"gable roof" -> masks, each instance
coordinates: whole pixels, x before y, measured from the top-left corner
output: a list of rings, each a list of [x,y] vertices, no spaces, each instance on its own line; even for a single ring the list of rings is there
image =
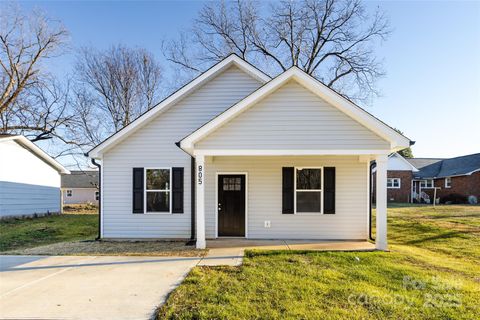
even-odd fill
[[[415,172],[419,171],[417,167],[416,167],[410,162],[405,158],[403,156],[396,152],[395,152],[391,154],[390,153],[389,158],[393,158],[394,157],[398,159],[404,163],[409,167],[410,167],[413,172]]]
[[[92,170],[84,171],[72,170],[70,175],[62,175],[61,180],[61,188],[96,188],[99,184],[99,172]]]
[[[400,150],[405,148],[412,144],[410,140],[366,111],[323,84],[297,67],[294,66],[261,87],[239,102],[205,124],[180,141],[180,147],[187,152],[193,154],[194,144],[259,101],[279,88],[292,79],[296,81],[306,88],[378,135],[390,143],[393,150]]]
[[[251,76],[263,83],[269,81],[270,77],[252,65],[235,54],[230,54],[228,57],[216,64],[209,69],[175,92],[133,121],[128,125],[121,129],[87,152],[88,155],[93,158],[99,158],[101,154],[153,119],[156,115],[165,110],[225,70],[234,65]]]
[[[60,173],[64,174],[68,174],[71,172],[37,146],[32,142],[25,137],[20,135],[8,135],[2,134],[4,135],[0,135],[0,142],[13,141],[30,151],[30,152],[49,165]]]
[[[422,158],[406,159],[420,170],[414,174],[415,178],[425,179],[430,178],[442,178],[454,176],[469,175],[477,171],[480,171],[480,153],[446,159]]]

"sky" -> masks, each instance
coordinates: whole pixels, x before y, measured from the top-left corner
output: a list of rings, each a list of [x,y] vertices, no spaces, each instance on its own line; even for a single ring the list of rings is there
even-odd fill
[[[412,149],[415,157],[452,157],[480,152],[480,1],[366,1],[368,11],[379,7],[388,15],[393,31],[388,40],[378,45],[375,49],[378,57],[384,61],[386,76],[378,81],[378,85],[381,95],[366,106],[367,111],[378,117],[388,124],[403,131],[405,135],[416,142]],[[19,2],[24,9],[41,8],[54,18],[61,20],[70,32],[71,40],[71,50],[63,56],[52,60],[48,67],[55,73],[62,75],[71,71],[75,60],[75,48],[87,46],[103,49],[115,44],[143,47],[154,53],[159,60],[166,65],[161,49],[162,40],[176,37],[180,30],[189,27],[204,2],[198,1],[158,1],[152,2],[100,1],[60,1],[38,2]]]

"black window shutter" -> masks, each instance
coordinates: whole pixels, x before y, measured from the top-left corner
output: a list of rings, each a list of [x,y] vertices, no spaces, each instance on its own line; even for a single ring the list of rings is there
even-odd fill
[[[294,173],[294,167],[283,167],[282,170],[282,214],[294,214],[294,184],[295,180]]]
[[[324,214],[335,214],[335,179],[336,181],[335,174],[335,167],[325,167],[324,170]]]
[[[184,211],[184,167],[173,167],[172,170],[172,213],[183,213]]]
[[[144,168],[133,168],[133,201],[132,205],[133,213],[144,213]]]

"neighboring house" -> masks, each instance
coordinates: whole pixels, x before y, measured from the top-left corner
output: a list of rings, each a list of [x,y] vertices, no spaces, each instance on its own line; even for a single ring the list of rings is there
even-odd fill
[[[41,215],[61,212],[61,195],[60,188],[61,174],[69,174],[69,171],[26,138],[22,136],[0,135],[0,218],[15,216],[30,216],[36,214]]]
[[[433,203],[434,195],[438,202],[446,202],[458,200],[459,196],[472,203],[478,203],[480,196],[480,153],[447,159],[435,158],[417,158],[405,159],[400,154],[395,153],[389,156],[388,166],[387,193],[388,201],[395,202],[418,202]]]
[[[61,184],[63,204],[84,204],[89,203],[94,204],[98,204],[99,196],[99,189],[98,191],[99,182],[98,171],[88,170],[82,171],[71,171],[71,174],[62,176]]]
[[[205,248],[207,239],[222,237],[238,237],[254,239],[323,239],[328,240],[369,239],[369,180],[370,160],[376,160],[379,186],[377,201],[377,248],[386,249],[386,178],[388,154],[411,146],[410,140],[298,68],[293,67],[272,79],[237,56],[230,55],[89,152],[89,157],[101,161],[101,220],[100,233],[102,238],[194,238],[198,248]]]

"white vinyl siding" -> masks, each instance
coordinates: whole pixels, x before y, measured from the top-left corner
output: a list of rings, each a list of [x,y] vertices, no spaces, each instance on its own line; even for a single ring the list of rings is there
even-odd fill
[[[95,188],[71,188],[67,189],[63,189],[63,203],[66,204],[78,204],[89,203],[98,204],[98,199],[96,199],[96,192],[99,191]],[[67,193],[68,189],[72,191],[72,196],[68,197]]]
[[[205,123],[258,88],[262,84],[236,67],[231,67],[164,112],[155,117],[152,121],[105,153],[103,160],[103,237],[109,238],[190,238],[190,221],[191,217],[190,200],[190,181],[191,157],[176,146],[175,142],[179,141]],[[132,214],[132,171],[133,167],[184,167],[184,213],[167,215],[137,214]]]
[[[0,141],[0,157],[1,161],[0,170],[0,181],[4,181],[34,185],[45,186],[60,188],[61,177],[58,171],[44,161],[28,149],[14,141]]]
[[[295,149],[324,150],[390,150],[390,144],[374,133],[294,81],[290,81],[273,93],[195,144],[195,149],[252,149],[256,150]]]
[[[59,213],[61,210],[60,206],[61,200],[60,189],[54,187],[10,182],[0,181],[0,217],[21,216],[25,215],[26,216],[37,214],[41,215],[49,213]]]
[[[60,212],[61,197],[60,184],[61,177],[57,170],[52,167],[27,149],[14,141],[5,141],[0,143],[0,153],[1,157],[0,174],[0,217],[52,213],[56,213]]]
[[[247,228],[248,238],[271,239],[367,239],[368,235],[368,164],[364,162],[359,162],[357,156],[337,156],[275,157],[271,156],[261,157],[218,157],[205,162],[205,196],[206,238],[212,238],[216,237],[216,229],[215,176],[216,172],[248,172]],[[336,167],[336,207],[335,214],[282,214],[282,167]],[[265,228],[265,221],[270,221],[271,227]]]

